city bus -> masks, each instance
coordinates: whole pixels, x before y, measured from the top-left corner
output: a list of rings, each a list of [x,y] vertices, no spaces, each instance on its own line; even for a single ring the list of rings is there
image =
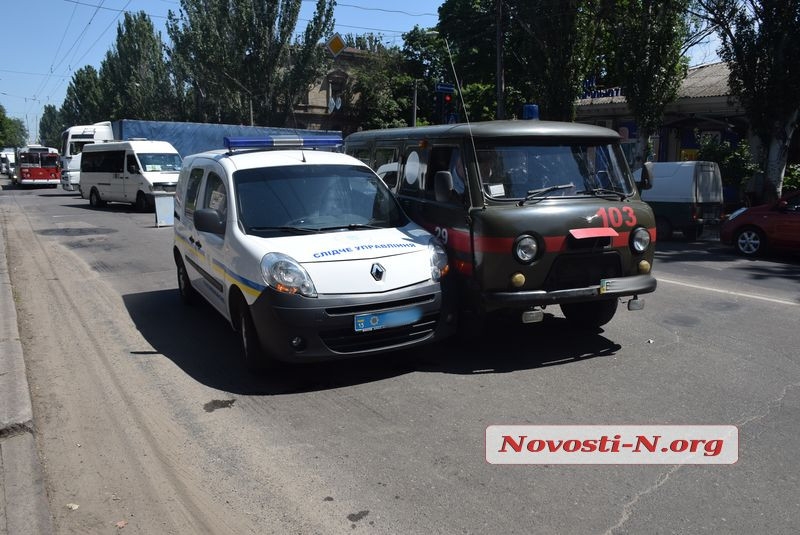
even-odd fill
[[[56,187],[60,184],[61,174],[59,154],[57,149],[38,145],[28,145],[17,150],[16,154],[17,170],[11,181],[18,185],[48,185]]]
[[[641,295],[655,291],[657,283],[651,271],[654,255],[656,223],[651,208],[640,199],[640,190],[651,186],[647,171],[637,185],[634,181],[620,145],[620,136],[613,130],[591,125],[533,120],[516,120],[403,128],[356,132],[345,138],[345,152],[368,164],[396,194],[409,217],[445,242],[453,271],[457,274],[461,316],[467,332],[479,332],[489,314],[527,324],[543,320],[545,307],[558,304],[564,317],[573,324],[592,330],[612,320],[622,300],[630,311],[645,307]]]

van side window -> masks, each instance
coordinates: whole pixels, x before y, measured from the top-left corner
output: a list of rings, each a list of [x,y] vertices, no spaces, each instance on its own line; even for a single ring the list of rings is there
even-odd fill
[[[133,174],[138,172],[138,166],[136,158],[133,154],[127,154],[126,157],[126,172]]]
[[[203,207],[217,210],[221,215],[221,219],[226,219],[227,213],[227,195],[223,181],[216,173],[210,172],[207,178],[203,204]]]
[[[187,217],[192,217],[196,206],[199,187],[203,177],[203,168],[196,168],[192,170],[188,180],[187,186],[184,212]]]
[[[399,152],[396,148],[390,147],[377,147],[375,151],[375,162],[373,167],[378,175],[382,178],[384,182],[390,189],[395,190],[398,180],[399,158]]]
[[[357,148],[349,153],[351,155],[359,160],[366,165],[370,166],[370,152],[369,148]]]
[[[426,154],[414,147],[407,150],[406,154],[404,159],[405,163],[402,170],[402,178],[397,192],[402,195],[415,196],[419,196],[421,185],[421,177],[424,176],[427,165],[427,161]]]
[[[459,203],[463,202],[463,196],[465,189],[465,169],[459,148],[455,147],[434,147],[431,151],[428,166],[425,184],[425,196],[431,199],[435,199],[435,190],[434,179],[437,172],[442,171],[449,171],[453,179],[453,188],[455,193],[448,202]]]

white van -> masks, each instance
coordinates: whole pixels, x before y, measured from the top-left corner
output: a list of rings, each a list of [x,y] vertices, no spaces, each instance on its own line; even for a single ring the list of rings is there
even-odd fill
[[[364,356],[432,342],[452,333],[456,323],[450,300],[445,303],[442,289],[449,267],[444,246],[428,232],[410,220],[386,186],[369,167],[347,155],[312,148],[334,148],[342,138],[275,136],[261,140],[226,138],[228,149],[187,156],[175,198],[174,251],[179,291],[184,302],[191,303],[199,296],[216,308],[240,335],[246,365],[255,369],[268,367],[277,360],[296,362]]]
[[[140,211],[149,210],[154,204],[154,192],[174,193],[183,161],[176,149],[167,141],[132,140],[126,141],[90,144],[84,147],[81,161],[80,184],[81,196],[90,201],[91,206],[98,207],[109,201],[131,203]]]
[[[723,187],[720,171],[717,163],[708,161],[685,161],[681,162],[649,162],[645,164],[649,170],[652,188],[641,191],[642,199],[651,206],[656,219],[657,239],[662,240],[670,239],[674,231],[681,231],[686,239],[695,240],[702,234],[705,224],[719,224],[723,214]],[[635,176],[638,182],[640,171],[636,171]]]

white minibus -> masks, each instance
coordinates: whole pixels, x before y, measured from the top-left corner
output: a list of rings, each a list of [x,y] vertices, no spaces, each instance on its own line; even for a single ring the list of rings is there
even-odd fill
[[[81,196],[89,200],[92,207],[99,207],[110,201],[117,202],[131,203],[140,211],[149,210],[154,204],[154,193],[174,193],[182,163],[182,159],[177,151],[170,143],[165,141],[133,140],[103,143],[98,143],[85,146],[82,154],[80,174]]]

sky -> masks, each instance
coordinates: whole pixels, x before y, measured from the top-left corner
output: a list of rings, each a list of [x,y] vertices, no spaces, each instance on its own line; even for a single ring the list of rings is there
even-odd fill
[[[122,13],[143,11],[148,14],[164,42],[169,42],[165,27],[168,11],[178,12],[180,0],[45,0],[31,4],[24,0],[2,0],[0,19],[3,29],[3,51],[0,61],[0,102],[9,117],[21,119],[26,126],[31,138],[35,138],[44,106],[48,104],[60,109],[73,73],[89,64],[98,69],[106,53],[115,43],[118,23],[123,19]],[[402,35],[416,26],[433,27],[438,23],[438,8],[442,2],[435,0],[404,0],[400,2],[381,0],[338,0],[334,15],[336,23],[335,31],[342,35],[371,33],[380,34],[385,43],[402,46]],[[297,30],[301,32],[313,14],[316,0],[302,0]]]
[[[178,12],[180,0],[46,0],[30,5],[24,0],[1,0],[0,20],[4,29],[2,58],[0,62],[0,102],[9,117],[21,119],[26,126],[31,138],[35,138],[44,106],[50,104],[60,109],[65,97],[67,87],[75,71],[89,64],[98,69],[106,53],[114,45],[118,25],[124,12],[147,12],[164,42],[168,41],[165,27],[168,11]],[[440,0],[404,0],[400,2],[381,0],[339,0],[335,9],[336,32],[342,35],[371,33],[380,34],[386,44],[402,46],[402,34],[411,30],[416,25],[426,28],[437,25]],[[717,61],[713,41],[696,47],[692,52],[691,65]],[[313,13],[316,0],[302,0],[298,31],[303,29]]]

